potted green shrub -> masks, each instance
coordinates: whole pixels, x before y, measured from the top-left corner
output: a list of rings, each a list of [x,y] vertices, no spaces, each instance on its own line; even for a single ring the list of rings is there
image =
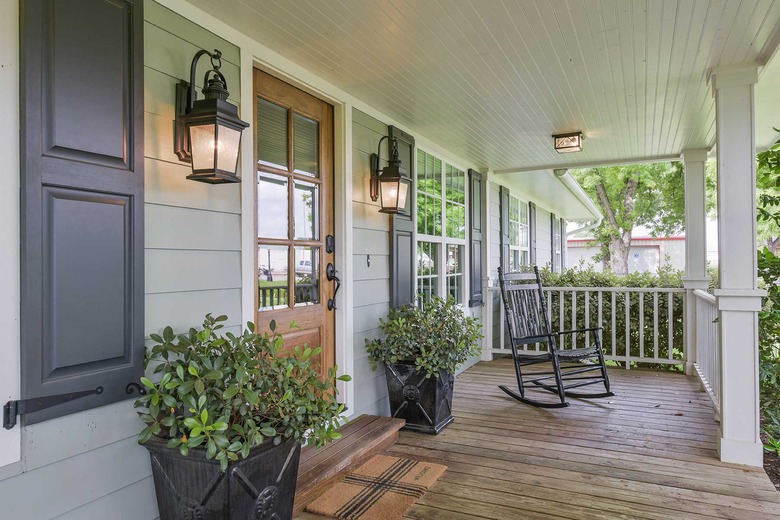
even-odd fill
[[[380,328],[387,335],[385,339],[366,340],[367,351],[374,370],[381,362],[385,367],[392,416],[406,419],[406,429],[436,434],[454,420],[451,413],[454,373],[459,365],[480,352],[481,326],[477,319],[466,316],[461,306],[452,299],[433,297],[430,301],[426,301],[423,308],[407,306],[391,310],[387,320],[380,320]]]
[[[134,405],[144,410],[139,415],[145,424],[138,441],[149,450],[161,519],[291,518],[292,514],[301,441],[320,445],[341,435],[336,431],[345,408],[335,401],[335,370],[331,368],[324,382],[310,361],[319,353],[319,349],[297,348],[292,355],[277,355],[284,342],[271,323],[272,334],[257,334],[251,322],[241,335],[218,333],[227,317],[206,315],[202,329],[190,329],[187,334],[175,335],[170,327],[165,328],[162,335],[151,334],[154,345],[148,350],[146,362],[159,377],[158,383],[142,377],[146,392]]]

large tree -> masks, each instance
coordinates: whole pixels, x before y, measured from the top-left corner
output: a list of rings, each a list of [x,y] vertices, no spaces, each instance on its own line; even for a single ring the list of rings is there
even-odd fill
[[[627,275],[629,253],[634,227],[645,226],[654,237],[677,234],[684,230],[684,176],[681,162],[668,163],[650,163],[621,166],[572,170],[572,174],[592,199],[598,203],[604,218],[594,232],[594,242],[601,247],[600,257],[605,268],[619,275]],[[709,187],[715,186],[711,173],[707,178]]]

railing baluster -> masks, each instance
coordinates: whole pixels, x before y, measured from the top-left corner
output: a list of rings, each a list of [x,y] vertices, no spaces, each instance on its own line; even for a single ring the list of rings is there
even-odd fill
[[[644,359],[644,299],[645,293],[638,293],[639,305],[639,357]]]
[[[590,298],[590,291],[585,291],[585,328],[590,328],[590,304],[589,306]],[[585,346],[588,347],[590,346],[590,333],[586,330],[585,337]]]
[[[611,344],[611,354],[613,358],[617,357],[616,346],[616,315],[617,311],[616,306],[616,292],[611,292]]]
[[[667,311],[668,317],[668,359],[673,359],[674,352],[673,337],[673,318],[674,294],[671,292],[668,293],[668,307]]]
[[[601,327],[603,322],[602,317],[602,303],[603,291],[598,289],[598,326]],[[603,347],[603,335],[601,329],[598,334],[599,334],[599,339]]]
[[[630,292],[626,291],[625,294],[625,343],[626,369],[629,370],[630,368],[630,302]]]
[[[564,330],[565,302],[564,291],[560,289],[559,294],[559,330]],[[561,336],[561,349],[565,349],[565,338]]]
[[[571,328],[572,330],[577,328],[576,323],[577,301],[577,291],[572,291],[572,298],[571,321]],[[571,334],[572,349],[575,349],[577,345],[577,341],[576,334]]]
[[[659,321],[658,316],[658,291],[654,291],[653,294],[653,345],[653,357],[658,358],[659,349],[658,336],[658,325]]]

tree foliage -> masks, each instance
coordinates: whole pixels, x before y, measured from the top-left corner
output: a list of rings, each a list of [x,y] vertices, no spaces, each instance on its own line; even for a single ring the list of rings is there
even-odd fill
[[[645,226],[653,236],[663,236],[677,234],[684,230],[684,177],[682,164],[678,162],[668,163],[651,163],[621,166],[573,170],[572,174],[591,198],[598,203],[604,217],[594,233],[595,243],[601,247],[601,257],[605,267],[620,275],[627,274],[628,255],[633,231],[637,226]],[[711,173],[707,175],[708,193],[714,193],[714,177]],[[714,206],[714,201],[711,197],[708,201],[708,209]]]
[[[766,245],[776,255],[780,249],[780,139],[771,148],[757,155],[757,214],[758,220],[757,225],[758,243]]]

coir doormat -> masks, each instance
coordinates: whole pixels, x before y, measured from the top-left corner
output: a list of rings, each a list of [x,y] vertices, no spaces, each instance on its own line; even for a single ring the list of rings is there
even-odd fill
[[[306,507],[307,511],[317,514],[345,520],[390,520],[401,519],[405,513],[446,470],[446,466],[381,455],[377,455],[352,473]]]

